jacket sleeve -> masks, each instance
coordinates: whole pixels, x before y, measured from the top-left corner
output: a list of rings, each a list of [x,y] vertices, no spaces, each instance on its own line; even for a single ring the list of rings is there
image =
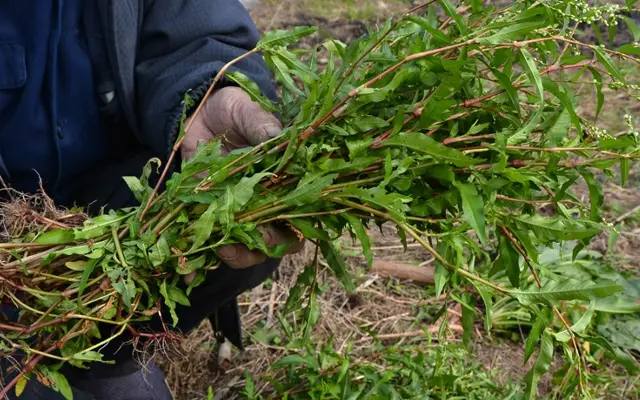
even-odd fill
[[[259,38],[259,33],[247,11],[237,0],[150,0],[145,2],[135,71],[138,112],[142,139],[159,154],[167,154],[177,136],[185,91],[191,90],[190,97],[199,103],[218,71],[228,62],[254,48]],[[255,54],[236,64],[233,69],[241,71],[256,82],[264,95],[274,99],[276,95],[269,71],[260,54]],[[220,87],[227,83],[222,81]]]

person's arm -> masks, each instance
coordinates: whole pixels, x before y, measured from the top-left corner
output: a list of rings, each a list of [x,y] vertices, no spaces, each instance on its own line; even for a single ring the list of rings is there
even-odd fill
[[[175,141],[182,109],[182,101],[185,91],[191,90],[190,95],[198,104],[218,71],[229,61],[254,48],[259,38],[258,31],[246,10],[237,0],[150,0],[145,3],[136,70],[136,84],[139,124],[143,141],[161,154],[167,153]],[[236,64],[234,68],[247,75],[257,83],[265,95],[275,100],[275,89],[271,82],[271,75],[260,54],[255,54]]]
[[[236,0],[149,0],[146,7],[140,40],[139,61],[136,69],[138,98],[142,138],[158,152],[168,154],[177,136],[184,93],[191,88],[191,96],[198,105],[215,76],[226,63],[254,48],[259,38],[257,30],[243,6]],[[201,113],[196,116],[182,143],[180,155],[187,159],[194,153],[198,144],[224,134],[223,149],[228,151],[241,147],[254,146],[278,134],[282,127],[275,116],[264,110],[239,87],[224,87],[224,81],[208,100]],[[259,265],[267,260],[267,255],[240,244],[231,244],[218,249],[218,256],[230,267],[240,269]],[[265,96],[275,99],[275,89],[271,83],[271,75],[260,54],[256,54],[242,60],[234,67],[256,81]],[[293,232],[269,226],[262,231],[266,247],[290,242],[289,253],[301,251],[303,243]],[[187,276],[187,281],[192,280],[194,276]]]

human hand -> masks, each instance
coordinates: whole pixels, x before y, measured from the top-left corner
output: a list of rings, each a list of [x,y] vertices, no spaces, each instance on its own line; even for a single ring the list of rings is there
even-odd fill
[[[188,159],[194,155],[199,144],[205,143],[217,137],[221,137],[224,155],[233,150],[257,145],[270,139],[280,134],[282,127],[277,118],[270,113],[264,110],[241,89],[236,87],[226,87],[215,92],[206,102],[200,114],[196,116],[181,145],[181,154],[184,159]],[[249,249],[240,243],[221,247],[218,251],[218,255],[223,262],[232,268],[238,269],[251,267],[266,261],[267,257],[263,252]],[[280,244],[290,243],[288,250],[290,254],[298,252],[303,248],[303,242],[291,231],[269,226],[260,229],[267,247],[271,247]],[[195,275],[188,275],[186,279],[188,284],[194,279]],[[190,118],[185,125],[189,126]]]
[[[257,145],[281,134],[282,127],[277,118],[272,114],[263,110],[259,104],[253,101],[245,91],[237,87],[225,87],[215,92],[207,101],[199,114],[193,122],[181,145],[181,154],[184,159],[190,159],[195,153],[198,145],[209,141],[217,137],[222,137],[223,154],[238,149]],[[185,126],[189,126],[191,118],[186,121]]]

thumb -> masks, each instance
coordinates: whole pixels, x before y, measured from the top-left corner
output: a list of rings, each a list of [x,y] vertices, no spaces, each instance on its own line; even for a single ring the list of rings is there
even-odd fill
[[[242,136],[250,145],[254,146],[269,140],[279,135],[282,130],[282,126],[278,119],[272,114],[266,111],[256,102],[252,101],[250,97],[245,93],[243,93],[243,98],[237,103],[238,107],[234,107],[234,114],[233,119],[236,123],[237,127],[236,131],[238,135]]]

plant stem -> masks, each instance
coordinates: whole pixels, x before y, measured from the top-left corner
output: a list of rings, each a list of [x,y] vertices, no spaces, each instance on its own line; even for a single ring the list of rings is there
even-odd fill
[[[244,215],[242,219],[238,220],[239,223],[245,223],[253,221],[262,217],[270,215],[281,211],[286,209],[291,206],[285,204],[277,205],[279,203],[275,202],[270,208],[267,208],[258,212],[249,213]]]
[[[164,228],[168,224],[185,208],[186,204],[187,203],[180,203],[170,214],[166,216],[153,228],[152,232],[156,235],[158,235]]]
[[[264,220],[260,221],[259,224],[266,224],[274,221],[281,220],[285,220],[299,218],[311,217],[315,217],[327,215],[335,215],[347,212],[352,208],[345,208],[343,209],[334,210],[322,212],[309,213],[295,214],[285,214],[277,216]]]
[[[448,145],[471,141],[489,139],[495,139],[495,134],[483,134],[485,135],[470,136],[460,137],[448,138],[442,141],[442,144],[446,146]]]
[[[128,266],[125,259],[121,246],[120,241],[118,238],[118,234],[116,230],[115,226],[112,226],[112,233],[113,239],[118,257],[119,257],[121,265],[127,268]]]

